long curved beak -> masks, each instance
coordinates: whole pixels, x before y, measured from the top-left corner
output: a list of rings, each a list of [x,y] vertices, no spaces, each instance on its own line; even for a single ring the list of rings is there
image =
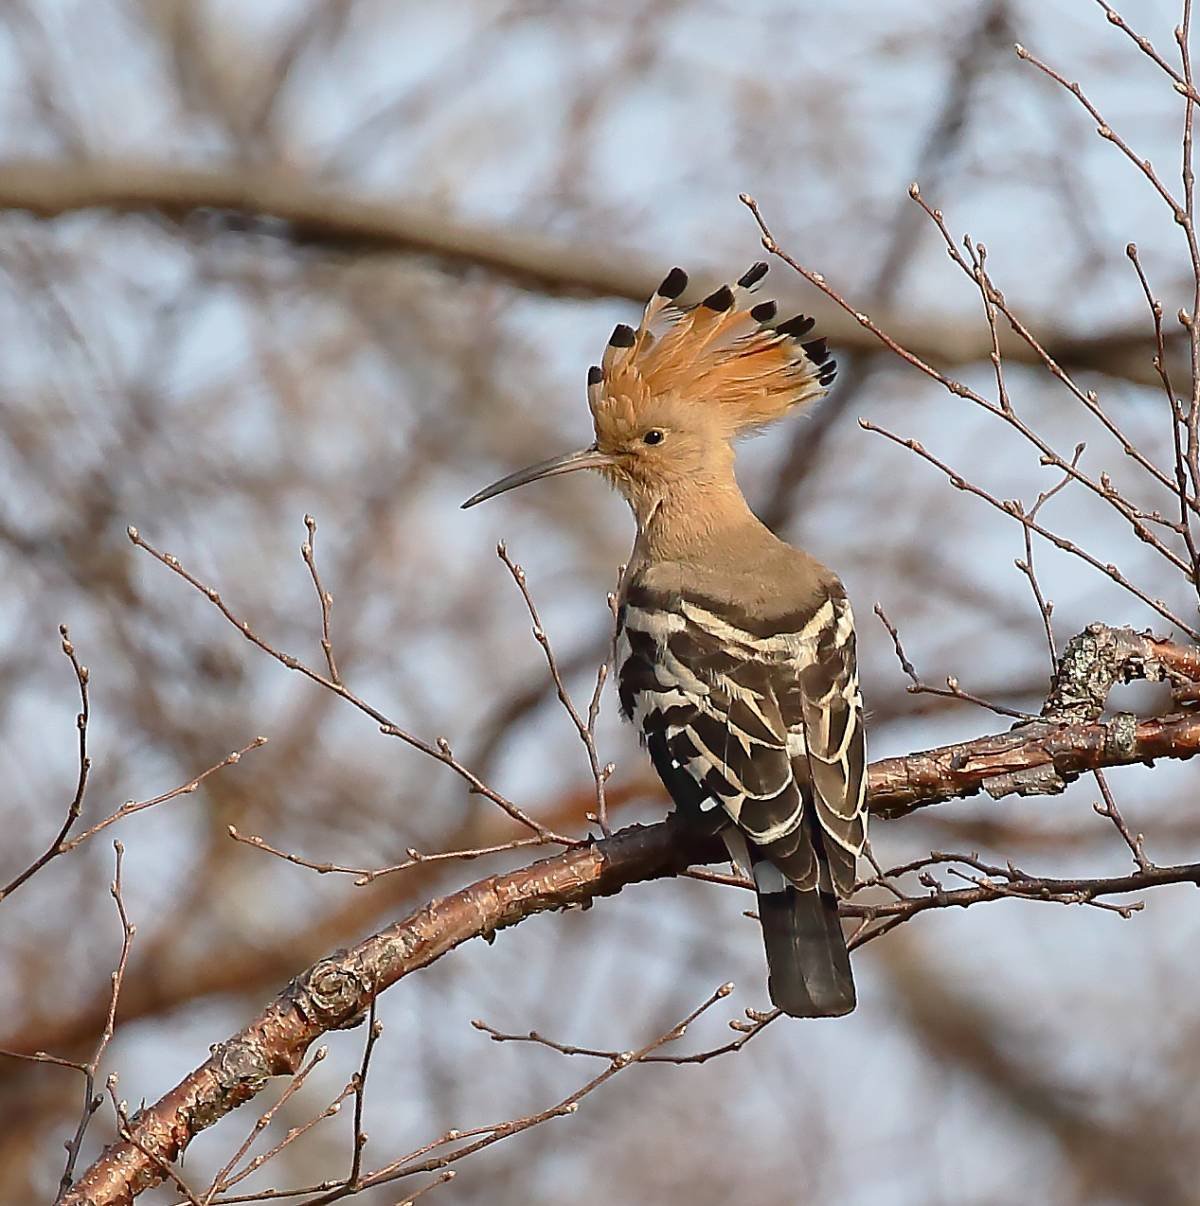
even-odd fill
[[[585,449],[550,459],[518,471],[505,477],[483,489],[460,505],[465,509],[510,490],[533,481],[583,469],[594,469],[612,465],[616,459],[593,446]]]

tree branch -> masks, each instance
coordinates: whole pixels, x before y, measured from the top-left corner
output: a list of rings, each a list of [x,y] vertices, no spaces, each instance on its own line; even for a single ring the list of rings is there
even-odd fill
[[[871,766],[870,795],[872,815],[893,819],[932,804],[973,795],[982,790],[997,800],[1008,795],[1056,795],[1083,772],[1163,758],[1189,759],[1200,752],[1200,715],[1179,715],[1141,720],[1125,712],[1106,721],[1070,722],[1037,720],[1015,726],[1010,731],[877,762]]]
[[[685,821],[674,817],[650,827],[632,826],[605,839],[507,873],[491,876],[427,905],[349,950],[322,959],[299,976],[242,1031],[214,1047],[211,1058],[130,1122],[130,1137],[108,1147],[64,1199],[65,1206],[126,1206],[139,1193],[162,1180],[164,1166],[178,1158],[196,1134],[259,1093],[272,1076],[297,1074],[309,1045],[327,1031],[357,1025],[379,993],[473,937],[489,937],[540,912],[581,905],[635,883],[679,874],[693,863],[714,862],[726,857],[720,839],[696,834]],[[868,788],[873,813],[897,817],[918,807],[984,790],[993,795],[1054,793],[1081,771],[1162,757],[1188,758],[1200,751],[1200,714],[1140,720],[1128,715],[1099,720],[1104,694],[1113,682],[1139,677],[1185,681],[1198,671],[1196,651],[1127,630],[1093,625],[1068,645],[1042,718],[1009,731],[873,764]],[[1198,867],[1156,868],[1109,880],[1036,881],[1033,898],[1082,900],[1196,879]],[[952,907],[1024,893],[994,890],[987,886],[915,900],[894,922],[931,908]],[[1088,682],[1092,702],[1081,710],[1077,684]],[[848,906],[847,914],[863,914],[861,906]]]
[[[472,937],[487,936],[536,914],[619,892],[626,884],[676,874],[691,861],[710,861],[721,857],[720,840],[697,837],[673,819],[647,828],[635,826],[595,843],[505,874],[491,876],[449,896],[435,900],[353,948],[321,960],[299,976],[243,1030],[214,1048],[212,1056],[166,1095],[131,1120],[131,1133],[141,1147],[124,1140],[109,1146],[64,1199],[64,1206],[119,1206],[160,1181],[163,1173],[142,1147],[169,1162],[177,1159],[195,1135],[259,1093],[271,1076],[296,1074],[309,1044],[326,1032],[358,1024],[374,997],[410,973],[423,968]]]

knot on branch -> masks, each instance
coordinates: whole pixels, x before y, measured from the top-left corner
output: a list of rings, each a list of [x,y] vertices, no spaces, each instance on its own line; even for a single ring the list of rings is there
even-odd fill
[[[1200,648],[1179,645],[1146,632],[1094,623],[1071,639],[1058,663],[1051,688],[1042,710],[1042,720],[1022,723],[1013,728],[1024,743],[1039,742],[1049,749],[1062,743],[1061,725],[1093,725],[1100,743],[1099,758],[1104,764],[1118,764],[1135,760],[1138,743],[1138,720],[1130,713],[1121,713],[1098,725],[1113,685],[1138,680],[1167,682],[1177,687],[1200,679]],[[1044,795],[1061,793],[1078,772],[1073,757],[1052,757],[988,777],[981,785],[996,800],[1008,795]]]
[[[1195,681],[1200,675],[1200,649],[1175,644],[1146,632],[1140,633],[1126,627],[1114,628],[1095,622],[1071,639],[1060,659],[1050,691],[1042,710],[1043,718],[1071,722],[1094,722],[1103,712],[1108,695],[1114,684],[1138,679],[1169,682],[1176,685]]]
[[[221,1092],[207,1101],[198,1102],[190,1112],[190,1123],[195,1131],[206,1128],[214,1123],[228,1111],[228,1102],[248,1100],[262,1089],[271,1076],[283,1074],[292,1070],[272,1057],[267,1047],[261,1042],[239,1035],[212,1048],[209,1066],[218,1083]]]
[[[895,818],[932,803],[985,791],[992,797],[1057,794],[1084,771],[1166,757],[1184,759],[1200,753],[1200,720],[1193,710],[1141,720],[1125,712],[1101,719],[1109,692],[1115,682],[1142,679],[1170,683],[1179,707],[1200,701],[1200,649],[1129,629],[1093,624],[1070,641],[1059,663],[1041,717],[1019,723],[1006,732],[873,763],[868,784],[872,814]]]
[[[344,951],[339,951],[318,963],[291,983],[285,992],[292,1004],[306,1020],[327,1029],[353,1027],[362,1020],[373,989],[371,978],[361,967],[346,963]]]

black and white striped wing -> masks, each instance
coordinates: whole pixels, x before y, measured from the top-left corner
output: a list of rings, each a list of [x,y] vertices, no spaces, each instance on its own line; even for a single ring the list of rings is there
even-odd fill
[[[665,598],[635,582],[628,591],[622,615],[619,689],[623,713],[641,727],[660,775],[678,804],[711,814],[719,807],[798,888],[832,887],[844,895],[853,887],[855,862],[864,842],[864,743],[851,614],[843,593],[832,590],[805,613],[771,619],[735,613],[727,606],[698,596]],[[821,883],[824,867],[833,883]]]
[[[857,669],[855,632],[850,604],[839,587],[821,604],[807,628],[816,632],[810,648],[794,660],[795,684],[783,707],[790,718],[799,715],[806,749],[806,765],[814,814],[837,894],[848,895],[854,886],[856,861],[862,855],[866,834],[866,769],[863,707]]]

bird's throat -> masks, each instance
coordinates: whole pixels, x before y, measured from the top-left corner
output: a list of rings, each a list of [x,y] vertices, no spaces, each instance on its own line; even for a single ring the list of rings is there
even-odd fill
[[[702,560],[715,544],[725,544],[742,536],[755,538],[763,526],[749,508],[731,472],[726,479],[682,481],[651,497],[631,499],[638,527],[637,550],[652,561],[675,561]]]

